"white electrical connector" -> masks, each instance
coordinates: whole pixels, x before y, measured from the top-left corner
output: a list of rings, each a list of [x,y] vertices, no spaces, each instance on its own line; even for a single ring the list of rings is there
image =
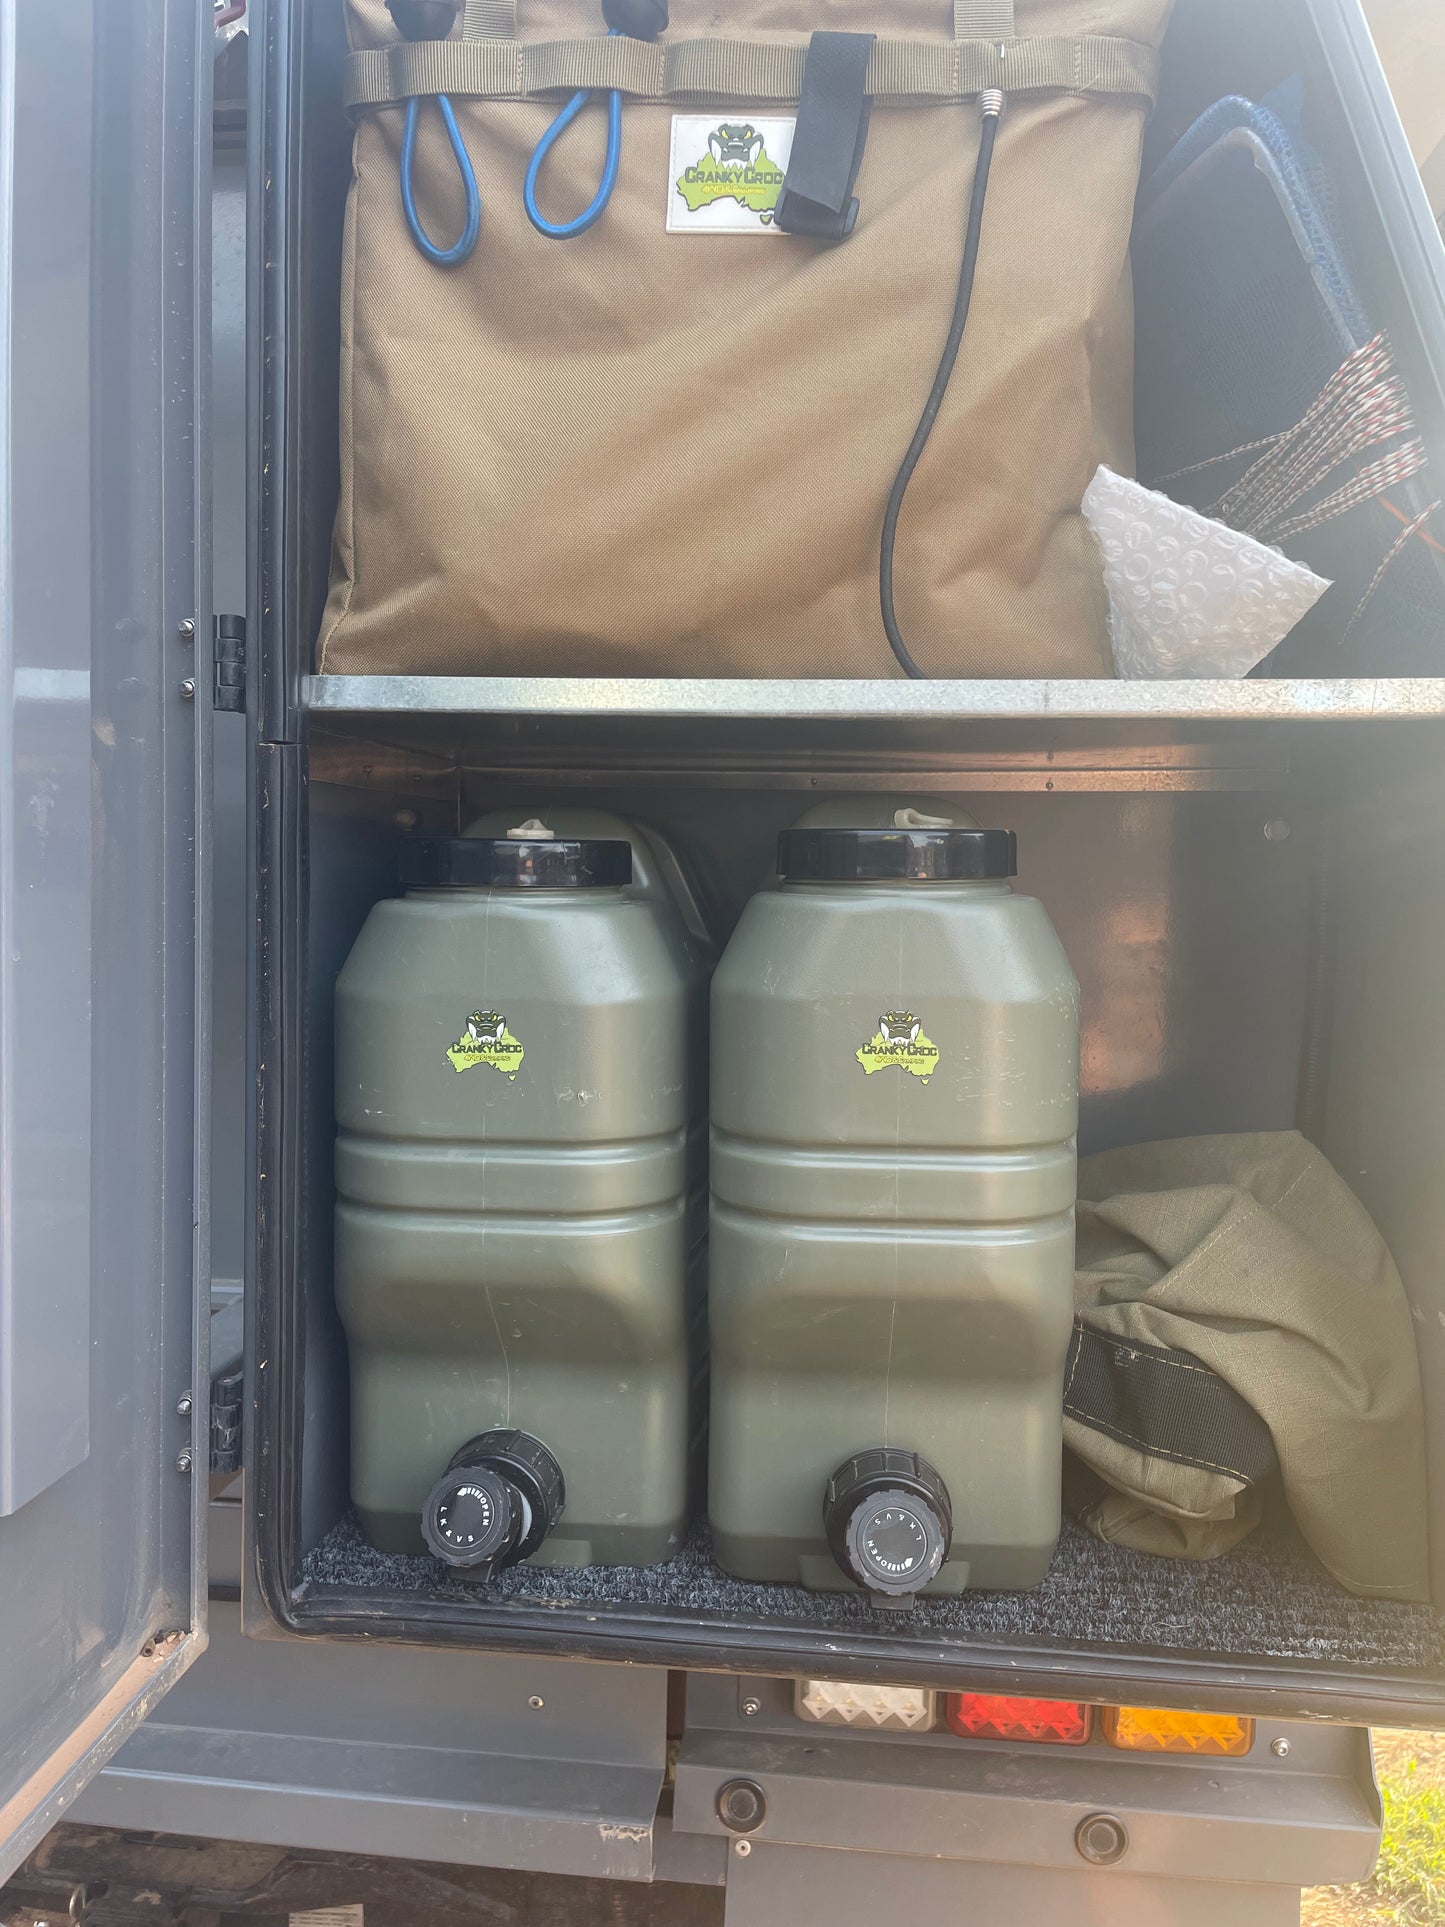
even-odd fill
[[[990,88],[982,91],[979,97],[980,114],[984,118],[1000,119],[1004,108],[1005,97],[1002,89]]]

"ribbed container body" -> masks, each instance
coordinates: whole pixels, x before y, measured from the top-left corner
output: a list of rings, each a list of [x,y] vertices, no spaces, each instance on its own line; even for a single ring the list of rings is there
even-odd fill
[[[822,1505],[827,1478],[850,1454],[885,1444],[921,1453],[941,1472],[953,1502],[953,1550],[929,1591],[1037,1585],[1059,1533],[1062,1372],[1071,1329],[1078,1061],[1078,985],[1042,906],[1001,882],[919,883],[775,883],[750,901],[718,968],[712,991],[710,1323],[712,1369],[709,1507],[718,1561],[737,1576],[833,1588],[847,1585],[824,1540]]]
[[[689,1462],[688,1206],[690,985],[680,942],[659,908],[634,890],[420,890],[375,906],[337,982],[336,1283],[352,1364],[352,1494],[368,1536],[384,1550],[421,1551],[420,1506],[457,1446],[493,1426],[517,1426],[542,1440],[562,1464],[566,1511],[535,1559],[549,1564],[658,1563],[675,1552],[685,1529]]]

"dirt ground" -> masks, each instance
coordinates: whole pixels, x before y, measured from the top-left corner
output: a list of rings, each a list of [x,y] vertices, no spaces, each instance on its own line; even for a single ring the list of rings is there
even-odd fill
[[[1377,1730],[1373,1735],[1376,1769],[1385,1806],[1385,1836],[1380,1861],[1373,1880],[1356,1886],[1314,1889],[1303,1896],[1301,1927],[1439,1927],[1445,1920],[1445,1734]]]

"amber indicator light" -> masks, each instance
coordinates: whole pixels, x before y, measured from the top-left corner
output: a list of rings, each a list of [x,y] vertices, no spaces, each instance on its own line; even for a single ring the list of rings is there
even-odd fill
[[[1201,1714],[1154,1708],[1125,1706],[1103,1709],[1103,1735],[1110,1744],[1123,1750],[1215,1757],[1237,1757],[1248,1753],[1254,1738],[1254,1721],[1248,1717],[1219,1714]]]

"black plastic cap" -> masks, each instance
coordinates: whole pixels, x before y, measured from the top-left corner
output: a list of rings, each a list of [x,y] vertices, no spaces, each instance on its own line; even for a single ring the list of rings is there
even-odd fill
[[[644,41],[653,40],[665,30],[669,23],[669,8],[666,0],[602,0],[602,13],[607,26],[616,33]]]
[[[422,1510],[422,1533],[431,1552],[449,1566],[460,1571],[474,1571],[484,1577],[513,1562],[524,1514],[515,1491],[501,1475],[487,1467],[465,1466],[449,1471],[434,1485]]]
[[[461,0],[387,0],[387,8],[398,31],[405,40],[413,42],[446,39],[451,32],[461,8]]]
[[[536,1550],[563,1512],[565,1504],[565,1482],[560,1465],[547,1446],[533,1436],[515,1428],[496,1428],[469,1441],[454,1454],[448,1470],[483,1464],[504,1475],[520,1493],[530,1518],[524,1521],[515,1557],[522,1560]]]
[[[433,1555],[469,1578],[483,1580],[535,1553],[561,1515],[565,1504],[565,1485],[560,1465],[544,1443],[521,1431],[501,1427],[473,1438],[458,1450],[428,1496],[422,1511],[422,1534]]]
[[[782,832],[778,840],[778,871],[787,881],[905,881],[920,882],[979,881],[1011,878],[1017,871],[1015,832],[997,829],[796,827]]]
[[[547,839],[451,837],[412,837],[403,846],[402,876],[407,889],[465,888],[476,889],[578,889],[616,887],[632,881],[632,846],[624,839]]]
[[[897,1448],[876,1448],[850,1457],[829,1479],[822,1513],[830,1549],[843,1572],[871,1595],[888,1602],[919,1593],[940,1572],[951,1545],[952,1517],[948,1490],[935,1468],[919,1455]]]

